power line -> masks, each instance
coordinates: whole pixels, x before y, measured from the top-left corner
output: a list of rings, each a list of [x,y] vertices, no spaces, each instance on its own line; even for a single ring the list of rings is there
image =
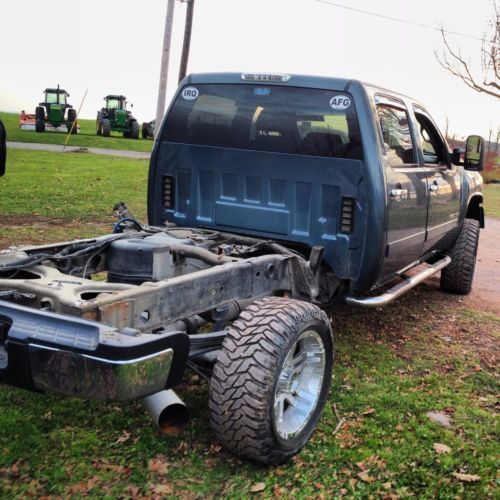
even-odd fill
[[[313,0],[319,3],[352,11],[376,17],[401,23],[415,26],[436,31],[442,32],[449,34],[463,37],[475,40],[483,41],[482,39],[474,36],[458,32],[442,29],[437,27],[424,24],[390,16],[377,13],[357,8],[351,7],[326,0]]]

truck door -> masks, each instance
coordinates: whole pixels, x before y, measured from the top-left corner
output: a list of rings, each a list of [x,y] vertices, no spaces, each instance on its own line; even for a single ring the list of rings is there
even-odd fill
[[[406,267],[418,259],[421,253],[425,238],[425,228],[427,213],[427,190],[425,169],[418,164],[416,149],[412,135],[408,113],[403,102],[395,99],[376,96],[377,112],[385,150],[385,160],[387,199],[387,225],[386,252],[382,275],[385,278]]]
[[[456,237],[459,229],[461,190],[461,178],[459,169],[451,164],[448,153],[448,148],[439,131],[426,111],[418,106],[414,106],[420,154],[420,162],[426,171],[428,190],[428,209],[426,235],[423,252],[439,251],[448,248]]]

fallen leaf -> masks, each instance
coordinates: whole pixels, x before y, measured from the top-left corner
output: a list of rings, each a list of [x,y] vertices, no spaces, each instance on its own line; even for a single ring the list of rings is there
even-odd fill
[[[369,483],[371,483],[375,481],[375,479],[369,475],[369,471],[363,471],[357,474],[357,476],[363,481]]]
[[[160,428],[160,432],[168,436],[173,437],[177,437],[182,435],[183,433],[184,428],[182,426],[172,425],[167,422],[166,422],[162,424]]]
[[[158,484],[156,485],[152,485],[151,488],[152,492],[158,495],[165,495],[172,494],[174,490],[173,491],[173,486],[169,484]]]
[[[86,482],[80,482],[82,483],[78,483],[68,486],[66,490],[66,491],[72,494],[85,493],[88,491],[87,484]]]
[[[88,490],[92,490],[98,483],[100,479],[99,476],[95,476],[89,479],[88,479],[86,484]]]
[[[168,471],[169,466],[168,463],[164,460],[162,456],[159,455],[149,461],[148,466],[148,470],[151,472],[159,474],[166,474]]]
[[[377,411],[373,408],[368,408],[368,409],[361,413],[361,415],[366,416],[374,413]]]
[[[403,425],[399,424],[395,427],[396,431],[400,432],[404,429]]]
[[[385,468],[387,464],[386,464],[385,460],[384,460],[377,456],[373,456],[372,454],[367,460],[368,463],[378,468]],[[366,467],[364,468],[368,468],[370,467]]]
[[[434,443],[433,446],[436,453],[440,454],[449,453],[451,452],[451,448],[448,446],[444,444],[440,443]]]
[[[131,496],[133,498],[137,497],[139,494],[139,487],[135,486],[129,486],[126,490],[127,495]]]
[[[368,468],[364,462],[357,462],[356,464],[361,471],[364,471],[368,469]]]
[[[471,474],[467,474],[455,472],[451,474],[460,481],[467,482],[475,482],[480,480],[480,476]]]
[[[266,487],[265,483],[263,482],[257,482],[259,483],[255,483],[250,489],[250,492],[255,493],[263,491]]]
[[[129,440],[131,434],[127,431],[125,429],[122,434],[115,442],[115,444],[120,444],[125,442]]]
[[[278,485],[274,485],[272,489],[273,493],[273,496],[278,497],[284,496],[286,492],[286,490]]]
[[[382,487],[387,490],[391,489],[392,485],[392,483],[391,482],[387,482],[382,484]]]
[[[439,412],[427,412],[427,417],[431,419],[433,421],[445,427],[451,427],[451,425],[450,418],[445,413]]]

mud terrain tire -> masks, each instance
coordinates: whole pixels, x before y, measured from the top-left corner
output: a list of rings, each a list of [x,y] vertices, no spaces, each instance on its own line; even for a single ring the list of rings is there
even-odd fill
[[[449,253],[452,260],[450,264],[441,271],[441,280],[440,285],[442,290],[449,293],[460,294],[464,295],[470,293],[472,286],[474,272],[479,238],[480,226],[478,221],[473,219],[465,219],[461,231],[457,240]]]
[[[303,447],[313,432],[319,419],[330,388],[333,359],[333,342],[330,323],[325,313],[312,304],[287,298],[269,297],[257,301],[244,310],[230,328],[218,356],[211,379],[209,404],[211,423],[219,442],[231,453],[265,464],[280,464],[295,454]]]

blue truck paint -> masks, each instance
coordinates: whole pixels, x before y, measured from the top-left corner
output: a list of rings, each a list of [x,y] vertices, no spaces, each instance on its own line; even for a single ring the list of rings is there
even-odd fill
[[[148,216],[151,224],[162,224],[168,220],[182,225],[217,229],[266,238],[272,238],[285,243],[301,243],[310,247],[320,245],[325,247],[324,259],[340,280],[348,280],[353,291],[366,291],[388,280],[397,270],[450,244],[458,234],[458,220],[451,231],[437,219],[434,230],[422,228],[422,242],[402,239],[396,247],[390,244],[391,228],[389,221],[391,204],[387,194],[389,170],[375,108],[375,95],[382,95],[406,108],[415,143],[419,144],[412,107],[422,105],[409,97],[354,80],[293,75],[287,82],[265,82],[265,86],[281,86],[349,92],[358,117],[363,147],[363,160],[349,160],[185,144],[171,143],[162,140],[171,108],[167,112],[151,158],[149,181]],[[179,87],[207,84],[226,84],[262,86],[263,82],[243,81],[240,74],[199,74],[186,77]],[[340,233],[337,222],[340,199],[353,196],[356,201],[354,234],[346,235]],[[160,202],[163,175],[173,176],[175,185],[175,208],[164,210]],[[419,148],[415,166],[426,178],[431,174]],[[462,179],[471,177],[461,169],[457,175]],[[396,260],[388,266],[391,250]],[[430,222],[430,212],[424,218]],[[442,241],[444,231],[448,239]]]
[[[366,187],[363,162],[354,160],[335,160],[327,158],[303,157],[278,153],[269,153],[167,143],[161,143],[157,155],[159,167],[156,172],[157,180],[164,175],[172,175],[174,179],[176,204],[174,209],[162,210],[155,214],[152,223],[159,225],[168,220],[180,226],[197,226],[310,245],[312,241],[325,247],[325,259],[339,274],[342,279],[351,279],[351,254],[354,260],[361,245],[365,229],[362,215],[357,216],[360,222],[355,228],[353,234],[340,234],[338,217],[342,196],[355,198],[359,201],[358,209],[366,203]],[[162,182],[155,182],[156,198],[161,197]],[[178,165],[182,168],[162,168],[166,165]]]

